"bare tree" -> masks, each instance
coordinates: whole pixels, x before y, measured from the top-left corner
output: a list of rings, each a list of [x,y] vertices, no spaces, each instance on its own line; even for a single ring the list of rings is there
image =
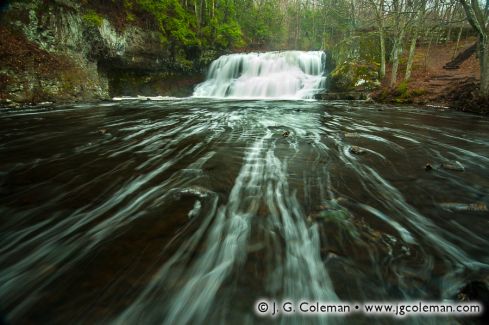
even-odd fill
[[[394,87],[397,82],[397,76],[400,58],[402,50],[402,46],[406,30],[406,20],[404,14],[403,15],[404,1],[402,0],[393,0],[393,9],[395,20],[393,39],[392,56],[391,63],[392,61],[391,74],[389,84],[390,87]]]
[[[410,79],[413,65],[416,46],[417,40],[418,40],[419,32],[422,26],[420,26],[424,18],[426,10],[426,0],[420,0],[418,5],[420,5],[415,9],[420,9],[414,11],[414,23],[412,27],[412,35],[410,45],[404,80],[407,81]]]
[[[380,0],[378,3],[374,0],[369,0],[369,4],[373,9],[375,14],[375,18],[379,36],[380,54],[380,62],[379,77],[384,79],[386,71],[386,58],[385,35],[385,25],[384,4],[384,0]]]
[[[477,34],[478,36],[478,44],[480,68],[480,95],[484,98],[489,98],[489,33],[487,21],[488,15],[488,0],[486,2],[484,12],[483,11],[478,0],[470,0],[470,4],[467,0],[459,0],[465,11],[468,21]]]

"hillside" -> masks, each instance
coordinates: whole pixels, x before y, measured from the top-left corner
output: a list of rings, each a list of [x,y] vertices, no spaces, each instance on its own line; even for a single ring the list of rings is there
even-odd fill
[[[389,88],[386,78],[382,83],[382,88],[373,93],[373,97],[376,101],[403,104],[409,104],[428,105],[428,107],[450,107],[459,110],[466,110],[480,113],[488,110],[486,102],[480,101],[477,95],[477,91],[480,78],[480,68],[479,61],[475,54],[471,56],[461,64],[458,69],[447,69],[443,67],[458,54],[473,45],[477,41],[473,36],[460,41],[458,48],[456,42],[427,46],[419,46],[416,51],[411,78],[407,83],[402,80],[403,74],[398,77],[398,86],[393,89]],[[405,55],[400,66],[400,72],[405,70]],[[386,76],[390,76],[390,66],[387,66]]]

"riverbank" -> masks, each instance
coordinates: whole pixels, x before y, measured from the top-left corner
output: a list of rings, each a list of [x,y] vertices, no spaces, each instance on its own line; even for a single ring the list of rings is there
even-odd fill
[[[371,93],[372,99],[380,103],[411,104],[432,107],[441,107],[481,114],[489,114],[489,102],[480,98],[478,94],[480,71],[478,59],[474,54],[459,65],[458,69],[447,69],[443,67],[459,53],[465,50],[476,42],[475,38],[471,37],[460,41],[457,48],[456,41],[445,44],[418,47],[416,53],[411,77],[408,83],[399,78],[398,86],[393,89],[387,85],[387,80],[383,80],[381,88]],[[403,72],[405,68],[406,57],[404,57],[399,71]],[[390,76],[389,66],[386,75]]]
[[[464,60],[457,60],[453,62],[454,58],[460,59],[459,53],[464,53],[475,44],[477,38],[469,37],[458,42],[449,42],[441,44],[421,44],[416,50],[411,76],[408,82],[403,80],[407,59],[407,52],[401,57],[396,87],[389,87],[391,70],[388,64],[384,80],[378,80],[379,65],[371,60],[359,59],[349,59],[336,66],[330,73],[327,90],[315,95],[314,99],[323,100],[372,100],[379,103],[402,105],[414,105],[431,109],[452,109],[480,114],[489,114],[489,102],[478,95],[480,72],[480,66],[477,56],[473,54]],[[449,69],[444,68],[450,61],[451,65]]]

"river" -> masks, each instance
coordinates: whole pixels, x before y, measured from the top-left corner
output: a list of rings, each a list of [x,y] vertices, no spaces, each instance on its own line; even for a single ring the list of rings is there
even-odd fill
[[[452,298],[467,281],[488,278],[489,252],[489,121],[482,117],[450,111],[441,111],[358,102],[227,100],[190,98],[158,101],[131,100],[0,111],[0,309],[5,319],[13,323],[65,324],[69,323],[166,324],[199,323],[268,323],[273,319],[255,314],[257,299],[361,302],[372,301],[443,301]],[[279,322],[372,323],[372,316],[324,317],[304,318],[298,315],[275,318]],[[408,323],[446,323],[446,318],[408,318]],[[387,316],[376,320],[388,324],[397,320]]]

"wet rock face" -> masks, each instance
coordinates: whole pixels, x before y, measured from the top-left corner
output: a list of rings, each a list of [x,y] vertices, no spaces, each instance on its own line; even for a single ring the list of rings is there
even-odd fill
[[[64,101],[102,99],[120,95],[133,95],[143,90],[145,96],[169,94],[173,88],[166,84],[175,84],[175,75],[184,74],[189,80],[195,80],[196,67],[180,67],[173,63],[169,50],[161,41],[158,32],[145,30],[138,26],[128,25],[123,28],[116,28],[107,17],[99,16],[100,20],[95,24],[86,19],[87,8],[81,5],[79,1],[63,0],[45,1],[41,0],[25,1],[14,0],[1,12],[0,27],[6,30],[19,40],[17,44],[25,44],[24,48],[18,50],[36,55],[41,52],[44,56],[61,57],[66,64],[52,64],[45,67],[48,74],[40,73],[33,63],[32,67],[19,62],[16,68],[0,69],[0,98],[7,98],[17,102]],[[116,82],[123,74],[125,79],[129,78],[128,86],[121,88]],[[0,66],[7,66],[0,57]],[[6,53],[11,57],[16,54]]]
[[[83,30],[84,36],[90,47],[88,54],[89,59],[96,61],[106,70],[119,69],[126,69],[144,71],[167,71],[171,65],[169,61],[170,55],[169,51],[161,42],[158,33],[153,31],[147,31],[135,26],[128,26],[122,31],[117,31],[108,20],[103,19],[100,26],[91,26]]]
[[[2,36],[0,40],[0,99],[9,100],[19,103],[33,103],[47,101],[68,101],[102,99],[107,97],[108,90],[106,79],[97,73],[96,64],[81,64],[78,56],[70,56],[53,52],[49,52],[27,38],[22,31],[15,31],[0,24],[0,32]]]
[[[84,26],[77,2],[67,0],[61,1],[35,1],[11,1],[8,6],[1,15],[1,28],[4,41],[0,65],[7,67],[1,71],[7,80],[0,89],[0,96],[17,102],[30,103],[34,102],[53,101],[95,100],[108,98],[108,83],[106,77],[98,73],[96,62],[87,59],[87,55],[90,51],[90,43],[85,40],[83,36]]]
[[[326,91],[316,94],[313,98],[320,100],[370,100],[369,93],[380,86],[380,82],[377,75],[378,68],[375,64],[371,64],[366,62],[347,61],[340,64],[332,71],[328,77]]]

